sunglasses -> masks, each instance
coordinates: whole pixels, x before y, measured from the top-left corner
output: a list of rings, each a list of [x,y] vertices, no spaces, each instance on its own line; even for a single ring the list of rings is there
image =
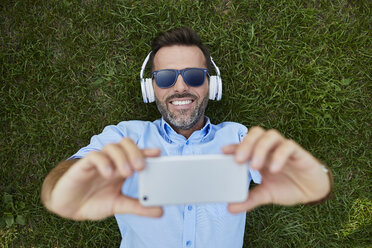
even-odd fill
[[[188,68],[183,70],[167,69],[154,71],[152,72],[152,76],[155,80],[156,83],[159,88],[168,88],[173,86],[176,82],[179,75],[181,73],[182,77],[186,84],[192,87],[197,87],[202,86],[204,82],[208,71],[207,69],[199,68]]]

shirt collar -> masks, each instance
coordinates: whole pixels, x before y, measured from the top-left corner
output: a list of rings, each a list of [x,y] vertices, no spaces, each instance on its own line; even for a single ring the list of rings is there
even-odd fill
[[[166,139],[167,140],[172,143],[186,143],[184,142],[193,143],[199,143],[201,142],[208,137],[211,131],[211,124],[210,119],[206,116],[205,115],[204,120],[205,123],[203,128],[199,130],[193,132],[189,138],[187,139],[182,135],[177,133],[164,119],[165,118],[161,118],[161,129]]]

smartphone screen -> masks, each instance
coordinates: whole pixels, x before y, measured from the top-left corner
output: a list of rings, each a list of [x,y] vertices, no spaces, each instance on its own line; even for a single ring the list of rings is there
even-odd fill
[[[177,204],[181,204],[231,202],[242,202],[248,197],[248,163],[244,164],[237,164],[232,155],[222,155],[217,155],[179,156],[172,156],[146,159],[146,166],[144,170],[139,173],[139,199],[142,204],[146,206],[157,206]]]

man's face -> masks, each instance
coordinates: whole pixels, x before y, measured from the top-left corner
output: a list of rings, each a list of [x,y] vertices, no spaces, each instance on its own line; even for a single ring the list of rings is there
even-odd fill
[[[153,83],[156,102],[158,109],[165,120],[177,129],[186,130],[190,129],[204,120],[204,113],[208,102],[209,90],[208,77],[206,77],[204,84],[199,87],[191,87],[185,83],[181,75],[178,75],[177,81],[172,87],[163,89],[158,87],[153,79]],[[206,68],[205,58],[201,50],[196,46],[186,46],[174,45],[159,49],[154,58],[154,70],[169,69],[202,68]]]

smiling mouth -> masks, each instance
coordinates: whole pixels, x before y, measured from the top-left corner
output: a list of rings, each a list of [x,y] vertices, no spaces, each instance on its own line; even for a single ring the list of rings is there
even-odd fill
[[[180,106],[190,104],[194,101],[192,100],[179,100],[175,101],[171,101],[170,103],[173,105]]]

